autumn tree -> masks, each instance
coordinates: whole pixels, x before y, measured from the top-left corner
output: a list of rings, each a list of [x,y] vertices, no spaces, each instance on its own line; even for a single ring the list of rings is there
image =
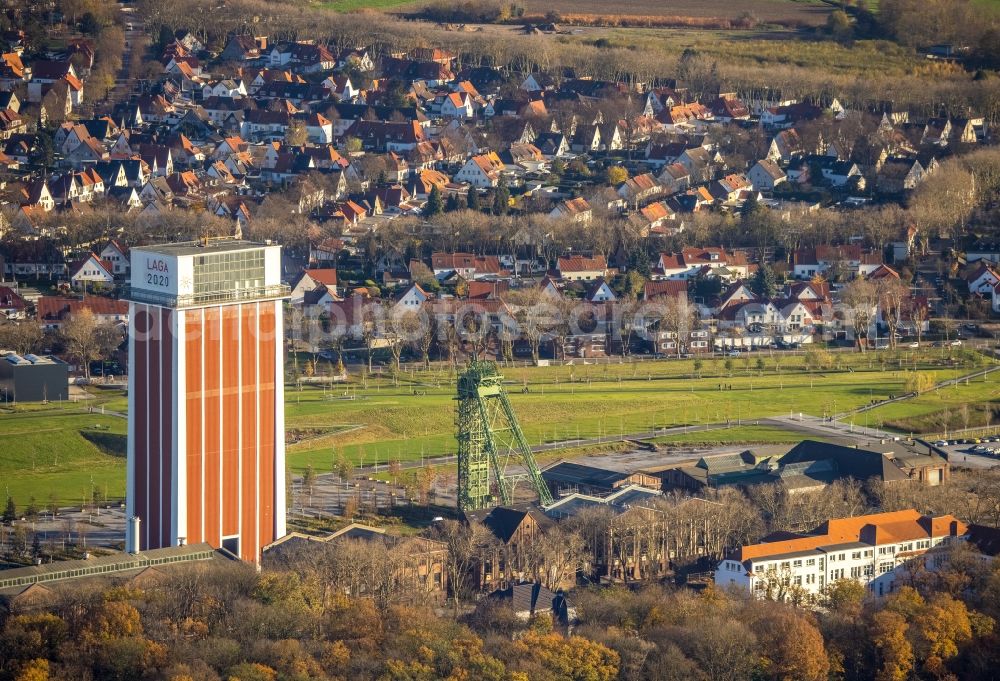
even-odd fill
[[[608,184],[612,186],[616,186],[626,181],[629,177],[628,172],[623,166],[609,166],[606,171],[605,179]]]
[[[823,681],[828,677],[829,663],[822,635],[816,625],[805,616],[782,605],[762,609],[754,606],[754,612],[767,614],[759,620],[761,626],[756,628],[764,651],[768,659],[768,676],[778,680]]]
[[[881,610],[872,616],[869,629],[872,640],[878,654],[877,671],[875,677],[875,681],[907,681],[913,669],[914,661],[913,649],[907,636],[907,622],[903,615],[890,610]]]
[[[564,637],[554,632],[543,632],[533,628],[514,643],[513,651],[517,657],[517,666],[521,667],[527,675],[523,678],[577,679],[591,681],[611,681],[618,676],[619,657],[617,653],[603,645],[579,636]]]

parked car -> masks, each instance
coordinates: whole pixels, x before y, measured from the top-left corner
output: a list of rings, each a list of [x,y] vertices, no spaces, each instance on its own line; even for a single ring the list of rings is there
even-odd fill
[[[916,341],[915,341],[908,343],[907,347],[913,349],[919,348],[920,344]]]
[[[964,342],[960,339],[955,339],[950,342],[951,347],[952,346],[961,346]]]
[[[739,357],[743,354],[740,350],[736,349],[733,349],[728,351],[724,354],[728,357]]]

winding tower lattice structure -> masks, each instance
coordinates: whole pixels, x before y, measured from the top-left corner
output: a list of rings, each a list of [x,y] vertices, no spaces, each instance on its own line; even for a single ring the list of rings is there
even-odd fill
[[[513,492],[517,483],[525,479],[530,480],[542,504],[552,503],[553,499],[521,430],[503,385],[503,378],[494,361],[471,361],[459,378],[457,385],[458,503],[460,510],[475,510],[513,502]],[[525,469],[523,473],[509,474],[506,469],[513,458]]]

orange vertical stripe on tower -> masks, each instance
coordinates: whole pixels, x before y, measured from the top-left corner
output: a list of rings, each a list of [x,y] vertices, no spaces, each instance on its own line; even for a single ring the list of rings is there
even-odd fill
[[[257,471],[257,369],[258,336],[257,329],[257,305],[252,303],[242,306],[241,325],[243,348],[241,360],[242,387],[241,391],[242,411],[242,449],[243,453],[241,469],[242,491],[242,507],[241,556],[244,560],[256,561],[260,550],[259,541],[257,509],[257,498],[258,494]]]
[[[204,540],[214,547],[221,547],[220,443],[221,425],[221,367],[220,358],[222,350],[221,335],[221,310],[217,306],[204,309],[205,318],[204,329],[205,337],[204,370],[205,390],[204,394],[205,406],[204,416],[205,442],[204,456],[205,468],[204,518],[205,535]]]
[[[240,406],[239,383],[240,345],[239,306],[229,305],[222,308],[222,366],[223,370],[222,389],[223,409],[221,426],[223,435],[222,462],[222,529],[223,537],[240,533],[239,501],[240,497]]]
[[[185,319],[185,347],[186,417],[187,519],[186,536],[189,544],[200,543],[203,539],[202,531],[203,505],[202,501],[203,487],[202,471],[203,455],[202,441],[203,429],[202,415],[203,401],[202,368],[202,347],[204,336],[201,321],[201,310],[196,309],[183,312]]]
[[[259,459],[260,503],[259,515],[260,519],[260,545],[263,546],[275,540],[274,532],[275,512],[274,506],[275,490],[274,464],[275,450],[275,391],[282,389],[281,384],[275,385],[275,357],[276,349],[275,332],[275,302],[261,303],[259,327],[261,340],[258,345],[260,355],[258,388],[260,401],[259,440],[260,455]]]

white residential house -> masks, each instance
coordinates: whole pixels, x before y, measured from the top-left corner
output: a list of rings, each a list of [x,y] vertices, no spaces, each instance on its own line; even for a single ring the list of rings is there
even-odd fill
[[[73,287],[86,288],[90,284],[110,285],[114,283],[114,269],[111,264],[103,261],[96,255],[91,254],[79,262],[70,270],[70,280]]]
[[[221,97],[233,99],[246,97],[248,93],[246,86],[243,80],[225,79],[211,84],[206,84],[202,89],[202,95],[203,99],[207,99],[211,97]]]
[[[445,118],[466,119],[472,118],[475,114],[472,97],[466,92],[453,92],[445,96],[441,104],[441,116]]]
[[[997,284],[1000,283],[1000,275],[991,267],[985,262],[981,261],[966,277],[968,288],[970,293],[977,294],[992,295]]]
[[[467,183],[476,188],[483,188],[496,187],[504,167],[504,163],[495,152],[489,152],[485,154],[471,157],[453,178],[457,181]]]
[[[962,539],[968,530],[966,524],[951,515],[926,516],[913,509],[828,520],[811,532],[793,535],[782,533],[780,539],[742,547],[726,556],[718,565],[714,574],[716,586],[727,588],[737,588],[757,597],[784,600],[800,594],[815,603],[829,585],[842,580],[852,580],[864,585],[872,596],[885,596],[905,583],[912,569],[922,564],[925,554],[940,546]]]
[[[618,298],[603,279],[598,279],[586,295],[587,301],[592,303],[613,302]]]
[[[333,129],[333,122],[318,113],[310,115],[306,118],[306,128],[309,141],[318,144],[332,144],[334,140]]]
[[[775,135],[769,147],[766,158],[778,162],[788,164],[792,159],[804,154],[803,146],[800,138],[797,132],[793,129],[784,130]]]
[[[431,297],[417,283],[412,283],[396,300],[394,309],[399,310],[407,310],[416,311]]]
[[[130,270],[130,260],[128,250],[121,245],[117,240],[111,239],[105,246],[100,253],[99,257],[102,262],[110,265],[112,270],[112,274],[119,276],[127,275]]]
[[[757,191],[765,191],[770,192],[787,179],[784,171],[780,168],[776,162],[770,159],[762,159],[757,162],[746,175],[751,182],[753,189]]]

